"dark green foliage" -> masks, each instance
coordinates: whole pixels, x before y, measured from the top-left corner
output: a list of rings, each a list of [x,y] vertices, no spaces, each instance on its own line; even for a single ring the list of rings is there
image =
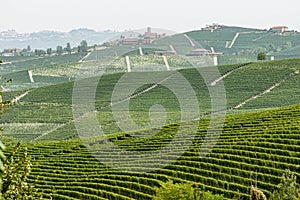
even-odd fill
[[[32,200],[41,199],[42,195],[38,193],[34,188],[26,183],[27,176],[29,175],[31,168],[30,160],[27,152],[27,148],[23,148],[21,153],[19,153],[21,146],[20,142],[17,145],[7,157],[5,157],[4,152],[5,148],[1,141],[0,144],[0,199],[13,200],[19,199],[28,200]],[[4,110],[6,110],[13,104],[9,101],[2,101],[2,89],[0,92],[0,110],[1,108],[0,119]],[[6,80],[5,83],[12,81],[10,80]]]
[[[52,51],[52,48],[48,48],[46,51],[48,55],[51,55]]]
[[[61,46],[57,46],[56,49],[56,53],[59,55],[61,55],[63,51],[63,47]]]
[[[259,52],[257,56],[257,60],[262,61],[262,60],[266,60],[266,53],[264,52]]]
[[[31,143],[28,147],[28,152],[33,157],[32,162],[33,166],[32,171],[28,177],[28,182],[33,184],[45,194],[51,193],[72,197],[79,199],[85,195],[93,194],[106,199],[112,198],[117,196],[121,199],[127,199],[139,195],[139,199],[147,199],[155,194],[154,187],[159,187],[161,181],[165,182],[170,179],[177,183],[197,183],[200,191],[210,191],[214,194],[220,194],[229,199],[239,196],[244,199],[250,199],[249,188],[250,178],[253,171],[257,171],[257,185],[266,196],[270,197],[270,192],[276,189],[275,183],[279,182],[284,169],[289,168],[294,171],[298,171],[300,137],[298,133],[300,110],[299,105],[289,107],[252,113],[229,115],[226,120],[223,133],[218,143],[208,156],[201,158],[198,153],[208,126],[208,120],[200,120],[199,130],[193,144],[184,155],[174,163],[159,170],[148,173],[135,173],[116,171],[107,167],[93,157],[79,140],[35,142]],[[172,139],[170,133],[178,128],[178,125],[169,125],[159,134],[154,137],[145,139],[141,138],[135,138],[134,134],[144,134],[141,130],[131,134],[122,133],[111,135],[110,140],[123,149],[129,151],[150,151],[155,150],[169,143]],[[50,140],[67,136],[58,132],[52,136],[48,135],[46,139]],[[112,155],[108,153],[100,156],[111,160]],[[102,191],[97,193],[93,188]],[[127,165],[131,168],[135,168],[136,166]],[[144,130],[149,132],[151,135],[151,130]],[[155,166],[160,164],[155,162]],[[95,141],[91,140],[91,144]],[[75,197],[72,195],[80,195]]]
[[[36,200],[42,198],[42,194],[38,193],[36,189],[31,185],[26,182],[26,180],[31,170],[31,165],[30,158],[28,155],[26,147],[22,147],[19,142],[17,145],[7,157],[4,162],[4,167],[3,184],[1,192],[3,196],[6,200],[13,200],[17,199],[30,200]]]
[[[88,50],[88,45],[86,41],[84,40],[82,41],[81,41],[80,45],[78,47],[78,52],[87,52]]]
[[[175,184],[171,181],[169,181],[167,182],[162,184],[161,188],[156,188],[156,195],[154,198],[154,200],[193,200],[195,199],[194,194],[195,192],[193,187],[189,184]]]
[[[213,195],[212,193],[208,192],[204,192],[196,188],[193,188],[191,184],[183,184],[173,183],[172,181],[168,181],[168,182],[162,184],[160,188],[156,188],[155,191],[156,191],[156,195],[153,200],[223,200],[224,198],[223,196],[219,195]]]
[[[72,51],[70,43],[67,43],[67,45],[65,49],[68,53],[69,54],[71,54],[71,50]]]
[[[273,193],[271,196],[270,200],[295,200],[297,199],[299,194],[300,194],[300,188],[298,183],[297,182],[297,178],[295,174],[289,170],[286,170],[284,174],[282,175],[280,183],[277,187],[277,188]]]

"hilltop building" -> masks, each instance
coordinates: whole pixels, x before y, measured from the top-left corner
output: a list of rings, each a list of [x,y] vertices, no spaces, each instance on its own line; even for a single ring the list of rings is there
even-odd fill
[[[156,33],[152,33],[151,31],[151,27],[147,27],[147,32],[145,32],[143,36],[145,40],[146,39],[154,39],[158,38],[158,34]]]
[[[7,49],[2,52],[1,56],[6,57],[10,57],[15,56],[20,54],[21,50],[17,48],[10,48],[12,49]]]
[[[126,38],[123,40],[123,44],[126,45],[135,45],[139,44],[139,39],[137,38]]]
[[[275,26],[271,28],[270,29],[271,32],[283,33],[288,31],[288,27],[284,26]]]
[[[161,34],[156,33],[151,31],[151,27],[147,27],[147,31],[142,35],[138,37],[140,38],[121,38],[123,39],[122,43],[125,45],[136,45],[141,43],[144,44],[153,44],[155,40],[156,39],[166,37],[166,35],[165,33]]]
[[[201,30],[205,31],[209,31],[213,32],[213,31],[218,29],[224,27],[224,25],[219,25],[218,23],[214,23],[211,25],[206,25],[206,27],[205,28],[201,28]]]
[[[151,31],[151,27],[147,27],[147,32],[144,33],[143,38],[146,39],[154,39],[166,37],[166,33],[160,34],[156,33]]]

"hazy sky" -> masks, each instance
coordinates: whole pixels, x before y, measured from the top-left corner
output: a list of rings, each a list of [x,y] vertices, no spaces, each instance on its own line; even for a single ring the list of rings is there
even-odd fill
[[[266,28],[276,25],[286,25],[292,29],[300,30],[300,5],[299,1],[293,0],[278,1],[250,0],[209,0],[205,1],[199,0],[127,0],[27,0],[1,0],[0,23],[0,30],[15,29],[19,32],[31,32],[43,30],[49,30],[68,31],[75,28],[91,28],[99,31],[108,29],[115,30],[131,30],[143,28],[147,26],[172,30],[178,32],[202,28],[206,24],[217,22],[221,24],[249,27]]]

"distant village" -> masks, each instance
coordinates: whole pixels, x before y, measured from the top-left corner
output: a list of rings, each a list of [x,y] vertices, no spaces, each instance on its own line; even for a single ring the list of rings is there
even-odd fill
[[[151,27],[147,27],[145,34],[140,34],[134,37],[130,36],[129,37],[121,36],[118,40],[106,42],[98,46],[105,46],[107,47],[113,45],[126,45],[130,46],[143,45],[150,45],[155,44],[155,40],[166,37],[168,35],[165,33],[160,34],[152,31]],[[21,56],[29,56],[36,55],[37,51],[32,51],[29,44],[26,48],[22,49],[16,48],[5,49],[0,55],[4,57]],[[185,54],[188,56],[218,56],[223,55],[223,52],[214,52],[214,50],[209,50],[201,48],[197,48]],[[295,31],[290,31],[287,26],[275,26],[268,29],[262,30],[274,33],[283,34],[291,32],[297,32]],[[22,37],[14,30],[9,30],[7,31],[0,32],[0,38],[15,38]],[[214,23],[210,25],[206,25],[206,27],[199,29],[202,31],[208,31],[213,32],[219,29],[227,26]],[[155,54],[169,56],[175,55],[175,51],[156,51]],[[46,51],[42,50],[38,51],[44,51],[44,55],[43,53],[42,56],[47,56]],[[37,55],[40,56],[42,55]]]
[[[163,38],[166,37],[166,33],[160,34],[153,32],[152,33],[151,27],[147,27],[147,31],[142,35],[139,35],[139,37],[132,37],[126,38],[121,36],[121,41],[123,45],[130,45],[147,44],[153,44],[155,40],[159,38]]]

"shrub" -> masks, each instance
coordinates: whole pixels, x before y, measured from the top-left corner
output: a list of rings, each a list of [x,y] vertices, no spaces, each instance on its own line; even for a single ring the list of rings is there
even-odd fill
[[[162,187],[158,188],[155,189],[156,193],[156,195],[153,200],[223,200],[224,198],[223,196],[219,195],[213,195],[212,193],[208,192],[204,192],[194,188],[189,184],[174,184],[171,180],[167,182],[162,184]]]
[[[259,61],[263,60],[266,60],[266,53],[262,52],[259,52],[257,56],[257,60],[261,60]]]
[[[256,187],[252,186],[251,185],[250,196],[250,200],[267,200],[267,199],[263,192],[257,189]]]
[[[293,174],[290,170],[286,170],[286,171],[281,178],[281,181],[277,187],[277,190],[273,192],[273,193],[270,198],[272,200],[296,200],[300,191],[299,186],[297,183],[297,178],[294,173]]]

